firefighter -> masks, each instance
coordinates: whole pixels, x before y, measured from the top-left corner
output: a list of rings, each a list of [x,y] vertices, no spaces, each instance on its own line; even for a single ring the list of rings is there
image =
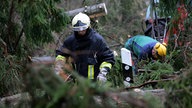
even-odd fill
[[[63,44],[60,48],[56,50],[56,66],[58,61],[62,62],[61,61],[65,63],[67,58],[70,57],[73,59],[73,64],[78,74],[91,80],[96,81],[98,80],[102,82],[106,82],[107,79],[106,76],[110,71],[114,63],[115,62],[113,53],[109,48],[104,38],[99,34],[92,28],[90,26],[90,20],[89,16],[83,13],[78,13],[72,20],[72,22],[73,34],[68,37],[64,40]]]

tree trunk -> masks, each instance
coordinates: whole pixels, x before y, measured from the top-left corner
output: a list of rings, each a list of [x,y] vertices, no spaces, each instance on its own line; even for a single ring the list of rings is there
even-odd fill
[[[86,6],[82,8],[77,9],[69,11],[66,12],[67,15],[71,17],[73,17],[80,12],[85,13],[91,18],[93,18],[103,16],[107,14],[107,11],[105,3],[101,3],[99,4],[98,4],[90,6]]]

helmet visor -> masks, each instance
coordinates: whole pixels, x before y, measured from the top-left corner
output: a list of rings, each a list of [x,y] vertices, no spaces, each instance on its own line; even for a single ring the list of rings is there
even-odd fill
[[[88,28],[88,25],[87,24],[82,22],[79,20],[78,20],[76,24],[73,26],[73,30],[76,31],[82,31]]]
[[[73,27],[73,31],[82,31],[87,29],[89,27],[85,25],[85,26]]]

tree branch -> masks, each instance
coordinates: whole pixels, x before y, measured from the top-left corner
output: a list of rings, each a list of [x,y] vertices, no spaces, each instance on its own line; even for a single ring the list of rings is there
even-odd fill
[[[0,45],[3,49],[3,55],[6,56],[8,55],[7,46],[7,45],[2,39],[1,37],[0,39]]]
[[[133,86],[125,88],[127,90],[136,88],[140,88],[149,84],[152,84],[160,82],[169,81],[174,80],[174,78],[172,79],[167,79],[157,80],[149,81],[137,86]]]
[[[23,31],[23,27],[22,29],[17,40],[15,45],[14,47],[15,51],[17,47],[22,36],[24,29]]]
[[[12,50],[12,46],[10,41],[12,41],[10,39],[12,35],[12,32],[11,32],[13,28],[12,27],[12,20],[14,9],[14,3],[13,5],[14,0],[12,0],[11,3],[11,7],[9,13],[8,27],[7,31],[8,29],[7,33],[8,31],[7,43],[9,48],[10,47]],[[9,50],[9,49],[8,48],[8,50]]]

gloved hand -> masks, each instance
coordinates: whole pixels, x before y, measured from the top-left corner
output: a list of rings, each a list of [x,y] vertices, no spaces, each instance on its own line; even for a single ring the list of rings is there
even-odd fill
[[[97,80],[103,83],[105,83],[107,80],[106,76],[109,70],[110,69],[105,68],[101,68],[100,71],[100,72],[97,77]]]
[[[63,63],[65,62],[61,60],[56,60],[55,63],[54,67],[55,65],[54,69],[55,73],[60,76],[64,79],[64,82],[69,81],[71,79],[71,75],[66,73],[63,71],[65,63]]]

